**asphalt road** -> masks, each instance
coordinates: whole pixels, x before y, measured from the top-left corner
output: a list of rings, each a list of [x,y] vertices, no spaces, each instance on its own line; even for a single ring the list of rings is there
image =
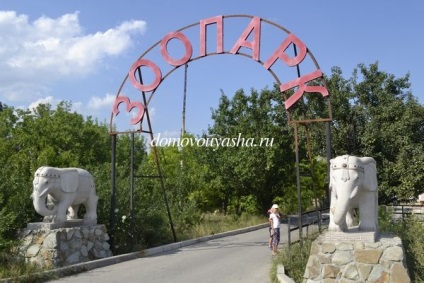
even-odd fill
[[[255,283],[271,283],[270,274],[272,263],[272,256],[267,244],[268,236],[268,228],[262,228],[257,230],[202,242],[153,255],[94,269],[86,272],[48,282],[78,282],[82,283],[107,282],[141,282],[156,283],[160,282],[191,283],[230,283],[234,282]],[[287,243],[287,231],[282,227],[282,243]],[[281,251],[282,244],[279,249]]]

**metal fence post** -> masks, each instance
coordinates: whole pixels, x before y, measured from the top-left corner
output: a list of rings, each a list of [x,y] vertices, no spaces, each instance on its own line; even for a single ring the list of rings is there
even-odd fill
[[[306,234],[307,239],[309,236],[309,229],[310,221],[309,214],[306,214],[307,219]],[[303,227],[302,228],[303,230]]]
[[[291,240],[291,223],[290,225],[291,220],[290,216],[287,217],[288,221],[288,226],[287,224],[288,228],[288,249],[290,252]]]
[[[402,211],[402,221],[404,221],[404,205],[401,205]]]

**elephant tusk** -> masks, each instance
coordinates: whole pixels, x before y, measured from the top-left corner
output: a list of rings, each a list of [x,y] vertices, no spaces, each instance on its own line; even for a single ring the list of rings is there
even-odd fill
[[[44,189],[40,194],[39,197],[43,197],[44,196],[48,193],[49,189],[50,188],[48,188]]]
[[[358,192],[359,186],[355,186],[355,187],[352,192],[350,196],[350,199],[352,199],[356,196]]]

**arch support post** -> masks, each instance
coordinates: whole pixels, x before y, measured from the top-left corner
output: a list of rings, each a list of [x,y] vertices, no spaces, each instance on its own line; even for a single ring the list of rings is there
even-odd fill
[[[111,247],[111,250],[114,251],[114,240],[115,220],[116,198],[116,134],[112,134],[111,137],[111,189],[110,218],[109,222],[110,224],[109,231],[110,237],[110,241],[109,243]]]

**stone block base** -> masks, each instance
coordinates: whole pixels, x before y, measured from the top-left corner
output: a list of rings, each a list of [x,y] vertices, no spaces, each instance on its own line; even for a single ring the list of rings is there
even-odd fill
[[[44,229],[53,230],[51,229],[67,228],[83,226],[88,225],[96,225],[98,221],[94,220],[91,221],[79,219],[74,219],[76,220],[68,220],[62,223],[39,222],[29,223],[27,225],[27,229],[31,230]]]
[[[97,259],[113,256],[108,242],[109,238],[105,225],[88,225],[76,227],[53,229],[40,225],[30,223],[27,228],[20,231],[21,244],[20,247],[20,252],[25,258],[27,262],[35,263],[42,267],[51,267],[56,268]]]
[[[349,228],[348,232],[330,232],[330,231],[321,235],[322,236],[322,240],[328,242],[342,242],[340,241],[348,242],[361,241],[366,242],[373,243],[377,240],[378,236],[378,232],[372,231],[362,231],[358,230],[358,226]]]
[[[357,240],[335,240],[327,241],[328,235],[323,234],[314,241],[311,246],[310,256],[305,270],[303,282],[343,282],[347,283],[370,282],[411,282],[406,268],[405,257],[401,240],[398,236],[383,234],[374,242],[370,242]]]

